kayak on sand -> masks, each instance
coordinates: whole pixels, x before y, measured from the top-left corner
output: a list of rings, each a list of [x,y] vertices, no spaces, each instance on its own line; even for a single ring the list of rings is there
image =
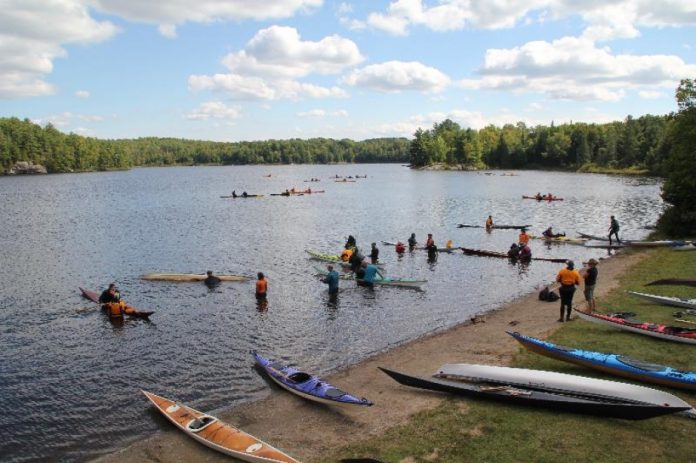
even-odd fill
[[[690,309],[696,309],[696,299],[687,299],[675,297],[657,295],[632,291],[626,291],[630,294],[648,301],[659,304],[665,305],[685,308]]]
[[[140,311],[132,307],[126,305],[125,314],[131,317],[146,319],[150,319],[148,317],[154,313],[154,311]],[[101,304],[99,300],[100,295],[96,292],[81,288],[79,288],[82,294],[82,296],[88,299],[97,304],[100,304],[102,308],[105,309],[107,308],[107,304],[116,304],[114,303]]]
[[[652,282],[646,284],[645,286],[660,285],[679,285],[696,287],[696,279],[686,279],[672,278],[670,279],[664,279],[656,280]]]
[[[243,431],[221,421],[215,417],[149,392],[143,390],[141,391],[164,416],[179,429],[198,442],[220,452],[244,461],[255,463],[261,462],[278,463],[300,463],[296,459]]]

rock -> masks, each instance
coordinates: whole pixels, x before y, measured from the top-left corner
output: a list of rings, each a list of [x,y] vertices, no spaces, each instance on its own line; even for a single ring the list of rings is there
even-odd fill
[[[37,174],[47,174],[47,170],[44,166],[25,161],[17,161],[8,171],[8,175],[14,175]]]

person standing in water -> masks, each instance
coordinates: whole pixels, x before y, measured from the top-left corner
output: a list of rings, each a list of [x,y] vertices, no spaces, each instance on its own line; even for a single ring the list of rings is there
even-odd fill
[[[257,280],[255,286],[255,296],[258,301],[266,301],[267,299],[268,282],[265,278],[264,274],[260,271],[257,275]]]
[[[494,228],[494,223],[491,215],[489,215],[485,223],[485,226],[486,230],[490,231],[491,230]]]
[[[339,275],[337,271],[335,271],[333,265],[328,265],[327,267],[328,273],[322,281],[328,285],[328,291],[330,296],[337,296],[339,289]]]
[[[414,250],[417,244],[415,233],[412,233],[408,240],[408,244],[409,252],[415,251]]]
[[[610,218],[610,222],[609,233],[608,237],[610,246],[612,243],[612,236],[615,236],[616,240],[618,244],[621,244],[621,240],[619,238],[618,234],[620,227],[618,222],[613,214]]]
[[[378,263],[379,255],[379,250],[377,247],[375,242],[374,241],[371,245],[371,254],[370,252],[371,263],[374,264]]]

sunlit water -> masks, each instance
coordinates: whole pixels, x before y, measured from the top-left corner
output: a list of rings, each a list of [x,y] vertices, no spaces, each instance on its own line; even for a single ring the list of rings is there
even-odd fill
[[[526,266],[495,259],[441,253],[436,264],[429,264],[423,251],[398,259],[392,247],[379,245],[388,276],[428,279],[423,291],[382,287],[372,291],[344,281],[337,305],[330,304],[325,286],[315,276],[304,249],[338,253],[350,233],[366,253],[371,242],[405,240],[413,231],[422,243],[430,232],[441,246],[449,238],[458,246],[505,251],[516,238],[516,231],[455,228],[458,223],[482,224],[490,213],[498,223],[531,224],[537,234],[550,224],[558,231],[606,234],[610,214],[617,215],[626,238],[643,238],[662,210],[658,180],[608,176],[522,171],[516,176],[459,172],[419,172],[398,165],[150,168],[119,172],[0,178],[0,340],[0,435],[0,460],[17,462],[50,460],[83,461],[115,450],[158,430],[140,388],[179,399],[201,410],[216,410],[265,396],[268,384],[252,369],[251,348],[322,375],[404,342],[461,323],[480,311],[490,310],[554,278],[560,264],[534,262]],[[225,283],[212,291],[199,283],[142,282],[140,275],[153,271],[201,273],[209,269],[222,273],[253,275],[262,270],[269,278],[268,310],[258,312],[252,283]],[[78,285],[100,291],[111,281],[117,282],[125,299],[140,309],[156,311],[150,323],[134,320],[115,325],[94,305],[80,297]],[[532,242],[533,255],[583,260],[605,256],[604,250]],[[322,189],[327,193],[294,197],[267,196],[292,187]],[[540,191],[564,196],[566,201],[550,203],[520,199]],[[261,199],[220,199],[233,190],[267,194]],[[369,175],[355,183],[334,183],[330,175]],[[322,179],[320,183],[303,183],[312,176]]]

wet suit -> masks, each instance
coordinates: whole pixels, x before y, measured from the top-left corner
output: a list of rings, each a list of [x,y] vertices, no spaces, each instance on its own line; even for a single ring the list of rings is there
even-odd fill
[[[612,236],[615,236],[616,240],[619,244],[621,244],[621,240],[619,239],[618,232],[620,227],[618,221],[614,218],[612,218],[608,236],[610,245],[612,244]]]

